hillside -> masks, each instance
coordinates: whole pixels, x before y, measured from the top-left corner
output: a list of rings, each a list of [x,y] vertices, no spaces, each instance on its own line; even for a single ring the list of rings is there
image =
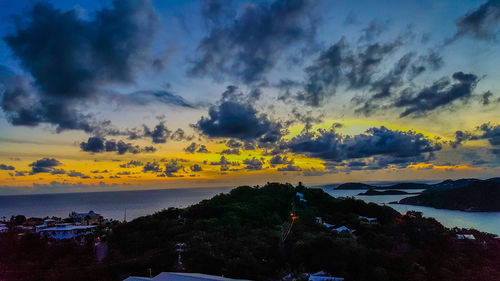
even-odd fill
[[[171,208],[124,223],[116,223],[105,238],[109,246],[109,256],[101,262],[97,262],[94,257],[93,240],[83,247],[73,240],[59,241],[40,239],[36,234],[19,237],[14,233],[0,235],[0,280],[122,280],[131,275],[148,276],[150,271],[153,276],[164,271],[175,271],[196,272],[228,277],[253,280],[280,280],[288,274],[296,275],[306,272],[325,271],[348,280],[497,280],[500,273],[500,242],[491,235],[473,230],[448,230],[434,219],[424,218],[418,212],[403,216],[390,207],[367,203],[352,198],[342,199],[333,198],[322,190],[284,184],[271,183],[261,187],[243,186],[186,208]],[[476,241],[458,241],[456,234],[460,232],[474,234]],[[350,232],[335,233],[328,225],[344,226],[354,231]],[[177,265],[179,243],[183,245],[182,266]],[[359,217],[376,218],[376,223],[370,224]]]
[[[426,206],[443,209],[461,210],[470,211],[500,211],[500,183],[498,182],[488,180],[484,181],[476,180],[468,183],[461,187],[450,188],[442,187],[428,190],[417,196],[405,198],[399,201],[400,204],[404,204]]]
[[[458,245],[454,233],[446,229],[434,219],[426,219],[419,216],[402,216],[391,208],[352,199],[335,199],[321,190],[281,184],[269,184],[263,187],[239,187],[226,194],[222,194],[185,209],[169,209],[150,216],[143,217],[116,228],[110,240],[110,250],[124,260],[134,259],[133,263],[117,268],[118,273],[139,274],[151,266],[154,273],[175,270],[175,243],[185,243],[186,247],[182,260],[186,271],[222,275],[228,277],[258,280],[278,280],[289,273],[314,272],[324,270],[334,275],[343,277],[347,280],[456,280],[475,279],[486,265],[489,270],[484,280],[491,280],[499,267],[492,265],[483,247],[479,244]],[[316,223],[316,217],[321,217],[323,221],[336,226],[345,226],[356,231],[353,236],[335,234],[320,224]],[[294,224],[285,242],[279,243],[282,229],[290,220],[292,201],[296,206]],[[359,216],[377,218],[378,224],[372,225],[360,222]],[[491,245],[490,252],[498,246],[487,234],[479,234]],[[296,192],[302,193],[306,202],[297,201]]]

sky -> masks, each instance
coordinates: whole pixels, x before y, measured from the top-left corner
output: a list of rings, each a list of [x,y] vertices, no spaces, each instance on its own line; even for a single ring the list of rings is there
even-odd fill
[[[92,1],[0,1],[0,194],[11,194],[252,185],[277,181],[313,185],[354,181],[433,181],[471,177],[486,178],[498,176],[500,161],[500,74],[499,61],[500,1],[319,1],[309,0],[215,1],[96,0]]]

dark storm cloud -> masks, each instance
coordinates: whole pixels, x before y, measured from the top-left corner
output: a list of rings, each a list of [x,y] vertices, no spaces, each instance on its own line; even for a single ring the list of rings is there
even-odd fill
[[[188,73],[193,76],[211,76],[217,80],[227,77],[234,78],[246,83],[253,83],[264,79],[264,75],[274,67],[284,52],[294,47],[313,43],[316,31],[314,11],[316,6],[313,1],[305,0],[276,0],[271,3],[262,2],[245,5],[238,17],[218,24],[210,30],[210,34],[201,40],[197,48],[197,54]],[[212,3],[221,4],[213,1],[202,13],[207,21],[215,22],[213,15],[220,15],[220,9]],[[215,19],[220,20],[223,18],[218,16]]]
[[[136,68],[144,66],[149,60],[149,50],[158,22],[150,2],[146,0],[131,0],[129,1],[114,1],[111,8],[106,8],[96,12],[95,18],[88,20],[80,19],[76,10],[63,11],[43,2],[35,3],[24,18],[18,17],[12,34],[4,37],[4,41],[19,60],[24,70],[31,76],[33,82],[31,86],[27,78],[20,77],[8,85],[2,97],[1,106],[10,122],[15,125],[35,126],[41,123],[47,123],[57,126],[57,130],[78,129],[90,132],[94,130],[91,116],[82,114],[79,110],[85,102],[96,98],[100,87],[110,83],[133,83]]]
[[[412,58],[416,55],[414,52],[410,52],[400,57],[391,70],[379,79],[373,81],[370,85],[368,89],[371,95],[367,98],[354,97],[352,101],[357,107],[355,110],[356,113],[361,113],[368,116],[379,110],[389,106],[383,104],[383,100],[386,100],[392,98],[400,92],[402,87],[407,83],[411,82],[414,78],[426,71],[429,70],[435,71],[441,68],[443,64],[442,57],[434,51],[430,50],[427,54],[419,56],[416,60],[412,62]]]
[[[120,165],[121,168],[130,168],[142,166],[145,165],[140,161],[136,160],[132,160],[127,163],[123,164]]]
[[[280,171],[302,171],[302,169],[298,166],[293,165],[293,162],[292,164],[288,164],[285,166],[281,167],[276,170]]]
[[[10,165],[2,164],[0,164],[0,170],[15,170],[15,167]]]
[[[245,168],[248,170],[262,170],[263,166],[263,162],[255,157],[251,159],[247,159],[243,160],[243,164],[247,165],[246,166]]]
[[[452,148],[456,148],[466,141],[471,140],[477,140],[479,137],[469,132],[460,130],[455,132],[455,140],[451,141],[450,144]]]
[[[230,140],[226,142],[226,146],[230,148],[237,149],[242,147],[243,145],[244,144],[233,139],[230,139]]]
[[[496,155],[500,155],[499,153],[500,147],[500,125],[493,125],[489,123],[485,123],[475,128],[476,130],[472,132],[468,131],[464,131],[460,130],[455,132],[455,140],[450,142],[450,145],[454,148],[456,148],[463,144],[464,142],[472,140],[487,140],[491,147],[490,147],[489,151]]]
[[[500,1],[496,0],[489,0],[477,8],[469,11],[468,13],[456,20],[457,31],[453,37],[446,42],[450,43],[462,37],[467,36],[480,40],[495,40],[497,34],[500,22]]]
[[[315,133],[308,133],[296,136],[289,141],[286,145],[291,152],[304,154],[310,157],[319,158],[327,161],[338,162],[346,160],[359,159],[378,156],[390,157],[393,162],[400,160],[404,161],[411,160],[412,157],[418,157],[424,154],[430,154],[441,149],[441,145],[423,136],[422,134],[411,131],[398,131],[390,130],[384,127],[368,129],[365,133],[352,136],[345,136],[338,133],[333,129],[329,130],[320,129]]]
[[[323,104],[327,98],[331,97],[336,93],[337,87],[343,85],[349,89],[359,89],[371,85],[372,81],[372,77],[378,67],[386,56],[392,53],[403,44],[403,37],[398,37],[393,41],[386,43],[374,43],[354,49],[349,46],[345,38],[340,39],[339,41],[323,51],[313,63],[305,69],[306,75],[306,80],[304,84],[304,88],[295,98],[300,101],[312,106],[319,106]]]
[[[168,129],[163,121],[162,121],[157,125],[152,130],[148,127],[145,125],[143,126],[144,134],[145,137],[149,137],[151,138],[153,143],[165,143],[171,134],[172,132]]]
[[[214,0],[205,0],[202,5],[201,12],[202,17],[205,21],[208,27],[217,27],[222,25],[226,22],[231,20],[234,16],[236,12],[235,12],[232,1]]]
[[[66,174],[70,177],[78,177],[83,179],[87,179],[91,178],[89,176],[77,171],[70,171]]]
[[[147,162],[145,165],[144,163],[143,172],[151,172],[158,173],[162,172],[162,168],[160,167],[159,163],[155,162]]]
[[[168,91],[164,91],[160,90],[159,91],[147,90],[137,91],[127,95],[115,95],[115,98],[120,102],[128,104],[139,105],[145,105],[158,104],[158,103],[176,106],[188,108],[196,108],[196,106],[187,101],[182,97],[178,95],[172,93]]]
[[[121,141],[110,140],[106,140],[100,137],[89,137],[88,142],[80,142],[80,147],[83,151],[95,153],[108,152],[116,152],[119,154],[123,154],[127,152],[135,154],[144,152],[146,153],[151,152],[151,153],[156,151],[156,148],[149,146],[142,147]]]
[[[366,27],[361,30],[362,35],[360,36],[359,41],[365,41],[369,42],[374,40],[378,38],[381,34],[388,30],[388,25],[392,22],[389,20],[382,21],[378,20],[372,20]]]
[[[63,169],[53,169],[50,173],[53,175],[60,175],[68,173]]]
[[[205,145],[201,145],[194,142],[192,142],[188,147],[184,148],[184,152],[185,151],[192,154],[197,153],[209,153],[209,152]]]
[[[190,168],[192,172],[198,172],[203,170],[201,166],[197,164],[195,164],[190,167]]]
[[[283,157],[279,155],[274,155],[269,161],[269,165],[270,163],[271,167],[275,167],[276,165],[293,164],[293,161],[288,159],[286,156]]]
[[[35,161],[28,165],[33,168],[32,169],[31,174],[44,173],[49,173],[54,170],[56,166],[62,165],[62,163],[54,158],[42,158],[42,159]]]
[[[189,141],[193,139],[195,137],[193,136],[188,136],[184,130],[180,128],[179,128],[173,132],[170,136],[170,139],[174,141],[180,141],[185,140]]]
[[[220,152],[221,156],[222,154],[235,155],[240,155],[240,150],[238,148],[234,148],[232,149],[225,149]]]
[[[263,143],[276,141],[280,139],[282,135],[281,131],[282,127],[279,123],[270,120],[266,114],[258,113],[252,102],[249,102],[248,98],[237,92],[237,88],[233,86],[229,86],[227,90],[223,95],[217,106],[210,107],[209,112],[209,117],[202,117],[195,126],[199,130],[204,134],[210,137],[235,138],[244,141],[249,141],[258,140]]]
[[[231,169],[228,167],[233,166],[239,166],[239,163],[237,162],[232,162],[228,160],[227,159],[225,156],[221,156],[220,160],[217,162],[210,162],[210,165],[220,166],[220,171],[228,171]]]
[[[476,86],[479,80],[477,76],[473,74],[468,74],[461,72],[455,72],[452,77],[455,83],[453,83],[447,79],[441,79],[435,82],[430,86],[423,89],[417,92],[413,92],[413,89],[409,88],[403,91],[393,104],[394,107],[404,109],[400,116],[403,117],[410,115],[417,116],[423,116],[436,109],[449,105],[458,100],[465,102],[467,102]]]
[[[481,105],[485,106],[496,103],[500,103],[500,98],[496,98],[492,100],[491,98],[494,96],[492,92],[491,91],[487,91],[481,95],[480,100]]]
[[[287,127],[294,124],[299,123],[303,124],[304,126],[303,131],[308,131],[312,129],[313,125],[322,123],[324,120],[325,115],[322,113],[315,115],[314,116],[313,111],[308,111],[303,108],[294,107],[289,115],[291,117],[289,121],[288,119],[285,123]]]
[[[179,164],[177,160],[173,159],[174,160],[167,161],[165,164],[164,174],[168,177],[179,177],[179,175],[174,174],[176,173],[183,169],[183,166]]]

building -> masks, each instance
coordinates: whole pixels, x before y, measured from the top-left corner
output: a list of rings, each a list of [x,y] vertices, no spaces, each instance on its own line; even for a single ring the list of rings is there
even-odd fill
[[[327,273],[323,271],[320,271],[320,272],[309,274],[309,279],[307,280],[314,281],[343,281],[344,279],[345,278],[338,277],[334,277]]]
[[[307,201],[308,200],[304,199],[304,195],[301,193],[297,192],[296,195],[299,199],[299,202],[307,203]]]
[[[122,281],[197,281],[195,280],[202,281],[249,281],[251,280],[235,279],[227,278],[218,276],[196,273],[183,273],[167,272],[163,272],[152,278],[131,276]]]
[[[8,227],[4,224],[0,224],[0,233],[4,233],[8,232]]]
[[[323,271],[318,271],[320,272],[312,273],[303,273],[298,275],[294,275],[291,273],[281,279],[283,281],[301,280],[320,281],[343,281],[344,279],[345,278],[330,276],[332,275]]]
[[[45,225],[37,226],[36,231],[38,233],[42,236],[49,238],[56,239],[71,239],[92,234],[97,226],[79,225],[63,223],[64,224],[56,224],[55,226],[49,227]]]
[[[472,234],[457,234],[457,239],[462,240],[475,240],[475,236]]]
[[[99,224],[102,221],[103,217],[101,214],[98,214],[93,211],[89,211],[88,213],[80,213],[72,212],[69,216],[74,222],[78,222],[87,225]]]
[[[350,229],[345,226],[340,226],[342,227],[334,228],[331,230],[338,233],[347,233],[351,234],[356,231],[351,229]]]
[[[372,218],[361,216],[359,216],[359,219],[361,223],[373,224],[377,224],[378,222],[377,218]]]

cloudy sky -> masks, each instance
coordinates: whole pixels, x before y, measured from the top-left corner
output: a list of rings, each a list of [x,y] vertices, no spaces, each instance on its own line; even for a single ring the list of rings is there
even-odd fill
[[[0,5],[0,182],[0,194],[184,187],[227,186],[264,183],[270,181],[315,184],[351,181],[435,180],[468,177],[486,178],[500,175],[500,59],[500,1],[315,1],[311,0],[267,1],[112,1],[106,0],[84,1],[2,1]]]

